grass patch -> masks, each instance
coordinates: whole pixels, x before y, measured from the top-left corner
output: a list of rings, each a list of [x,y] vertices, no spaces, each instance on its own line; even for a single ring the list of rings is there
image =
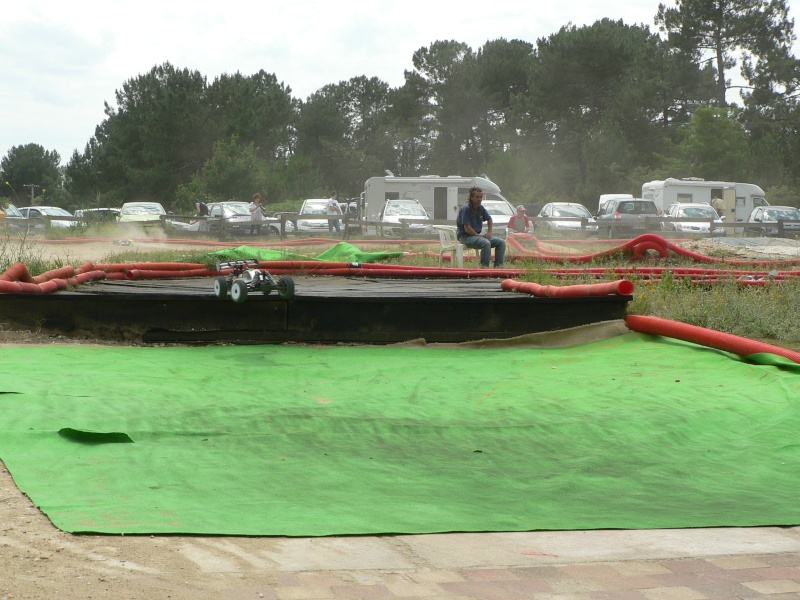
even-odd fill
[[[71,264],[68,258],[49,254],[37,243],[35,238],[23,235],[19,236],[13,235],[0,235],[0,272],[4,272],[13,265],[19,262],[25,263],[29,271],[33,275]]]

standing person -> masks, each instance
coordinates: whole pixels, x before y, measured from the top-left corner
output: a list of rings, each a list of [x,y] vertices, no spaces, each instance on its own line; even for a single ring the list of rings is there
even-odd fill
[[[328,200],[326,205],[327,209],[327,215],[329,216],[342,214],[341,208],[338,202],[338,192],[333,192]],[[329,231],[332,234],[334,227],[338,235],[340,232],[340,224],[339,219],[329,219],[328,223]]]
[[[190,225],[199,223],[196,230],[203,231],[202,217],[207,217],[209,213],[208,206],[204,203],[198,200],[195,203],[195,208],[196,212],[195,217],[201,217],[197,219],[193,219],[189,221]]]
[[[252,201],[249,206],[249,210],[251,217],[250,235],[260,235],[261,223],[263,220],[263,207],[261,203],[262,199],[260,193],[256,192],[252,197]]]
[[[531,222],[526,213],[525,205],[518,205],[516,208],[516,213],[509,219],[508,226],[509,232],[528,232],[531,227]]]
[[[477,186],[469,189],[469,199],[459,210],[457,218],[457,235],[458,241],[467,247],[480,250],[481,254],[480,261],[482,267],[490,267],[491,249],[495,247],[495,256],[494,267],[498,268],[503,266],[506,247],[505,241],[500,238],[492,236],[493,221],[487,210],[482,206],[483,190]],[[483,221],[487,222],[487,233],[482,234]]]
[[[724,216],[725,208],[725,204],[723,200],[719,197],[715,196],[712,201],[711,205],[720,217]]]

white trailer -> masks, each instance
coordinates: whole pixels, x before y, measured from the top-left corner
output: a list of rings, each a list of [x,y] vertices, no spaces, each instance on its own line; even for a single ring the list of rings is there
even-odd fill
[[[486,176],[447,176],[429,175],[414,177],[401,177],[390,175],[369,178],[365,183],[365,188],[362,194],[363,213],[369,221],[379,221],[379,213],[386,200],[395,199],[412,198],[418,200],[432,219],[455,222],[459,208],[468,200],[470,187],[480,187],[484,192],[484,200],[507,200],[500,194],[500,188]]]
[[[703,203],[711,205],[715,198],[720,198],[724,207],[719,216],[726,216],[726,222],[746,222],[753,208],[760,206],[768,206],[763,189],[754,184],[744,183],[711,181],[695,178],[676,179],[670,178],[664,180],[652,181],[642,185],[642,198],[653,200],[658,208],[663,212],[673,203]]]

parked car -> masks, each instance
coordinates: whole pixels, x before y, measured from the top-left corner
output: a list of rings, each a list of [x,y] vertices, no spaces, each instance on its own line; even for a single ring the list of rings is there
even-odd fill
[[[595,217],[599,233],[611,238],[616,237],[621,234],[631,234],[638,235],[647,231],[661,231],[661,223],[651,217],[658,217],[658,209],[652,200],[621,198],[614,198],[606,201],[602,208]]]
[[[533,223],[534,234],[546,236],[551,235],[574,234],[592,235],[597,233],[598,229],[596,220],[587,208],[581,204],[564,202],[553,202],[545,205],[539,213],[537,217],[552,218],[562,217],[571,220],[557,221],[544,221]],[[587,219],[586,229],[582,229],[582,223],[581,219]]]
[[[56,217],[73,217],[72,213],[60,207],[48,206],[36,206],[34,207],[24,207],[19,209],[20,213],[26,218],[30,220],[35,219],[41,219],[45,226],[49,223],[51,227],[67,228],[76,226],[77,222],[73,220],[60,220]]]
[[[721,218],[714,209],[710,205],[702,203],[674,203],[669,206],[665,212],[664,216],[674,218],[692,218],[703,219],[702,221],[692,222],[664,222],[663,225],[664,230],[669,230],[685,233],[708,234],[710,229],[710,220],[713,219],[715,224],[723,224],[724,217]],[[727,232],[725,227],[716,227],[715,225],[712,235],[717,236],[726,236]]]
[[[129,202],[123,204],[120,211],[119,223],[132,223],[144,227],[156,227],[161,225],[161,215],[167,215],[166,211],[160,203],[154,202]]]
[[[238,233],[249,233],[253,223],[248,203],[243,201],[224,201],[208,203],[208,219],[198,219],[189,225],[188,230],[193,231],[214,232],[219,231],[220,225],[227,231]],[[266,224],[263,220],[262,226]]]
[[[0,208],[0,212],[4,213],[0,227],[9,231],[26,232],[38,232],[45,229],[45,225],[43,219],[35,219],[31,220],[24,216],[16,206],[11,203]]]
[[[777,236],[780,232],[778,224],[779,221],[784,221],[783,226],[784,233],[788,235],[796,235],[800,234],[800,223],[791,223],[786,221],[800,221],[800,210],[794,207],[788,206],[762,206],[754,208],[749,216],[745,231],[749,234],[753,233],[760,236]]]
[[[509,220],[516,212],[515,207],[505,200],[492,200],[484,199],[481,204],[491,216],[493,224],[493,235],[498,236],[505,237]]]
[[[327,216],[327,207],[328,199],[305,199],[299,212],[300,218],[304,215],[313,216]],[[313,220],[298,218],[297,223],[297,231],[304,231],[327,232],[329,229],[327,220],[323,219],[313,219]]]
[[[271,233],[279,235],[281,226],[280,221],[282,215],[291,215],[293,216],[297,213],[287,212],[276,212],[271,217],[277,221],[270,224]],[[285,220],[285,225],[286,233],[291,233],[295,231],[296,227],[296,219],[287,218]]]
[[[393,199],[386,201],[379,213],[379,220],[383,223],[380,228],[384,235],[401,237],[405,234],[433,234],[433,229],[430,224],[419,222],[402,224],[400,219],[423,219],[430,222],[429,216],[420,202],[415,199]]]

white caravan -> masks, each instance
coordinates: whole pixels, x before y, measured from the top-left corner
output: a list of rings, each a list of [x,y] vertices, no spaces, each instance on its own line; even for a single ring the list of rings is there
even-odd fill
[[[500,194],[500,188],[486,176],[447,176],[429,175],[414,177],[401,177],[390,175],[369,178],[365,183],[365,189],[362,195],[363,213],[369,221],[380,221],[380,211],[386,200],[399,199],[417,199],[433,220],[455,222],[459,208],[468,200],[468,192],[471,187],[480,187],[484,192],[484,200],[500,200],[507,203],[506,199]]]
[[[663,212],[673,203],[703,203],[711,205],[714,198],[721,198],[724,206],[720,216],[726,216],[726,222],[744,222],[748,220],[750,214],[754,207],[763,206],[768,206],[763,189],[754,184],[744,183],[709,181],[696,178],[679,179],[669,178],[665,180],[652,181],[642,185],[642,198],[653,200],[658,208]]]

